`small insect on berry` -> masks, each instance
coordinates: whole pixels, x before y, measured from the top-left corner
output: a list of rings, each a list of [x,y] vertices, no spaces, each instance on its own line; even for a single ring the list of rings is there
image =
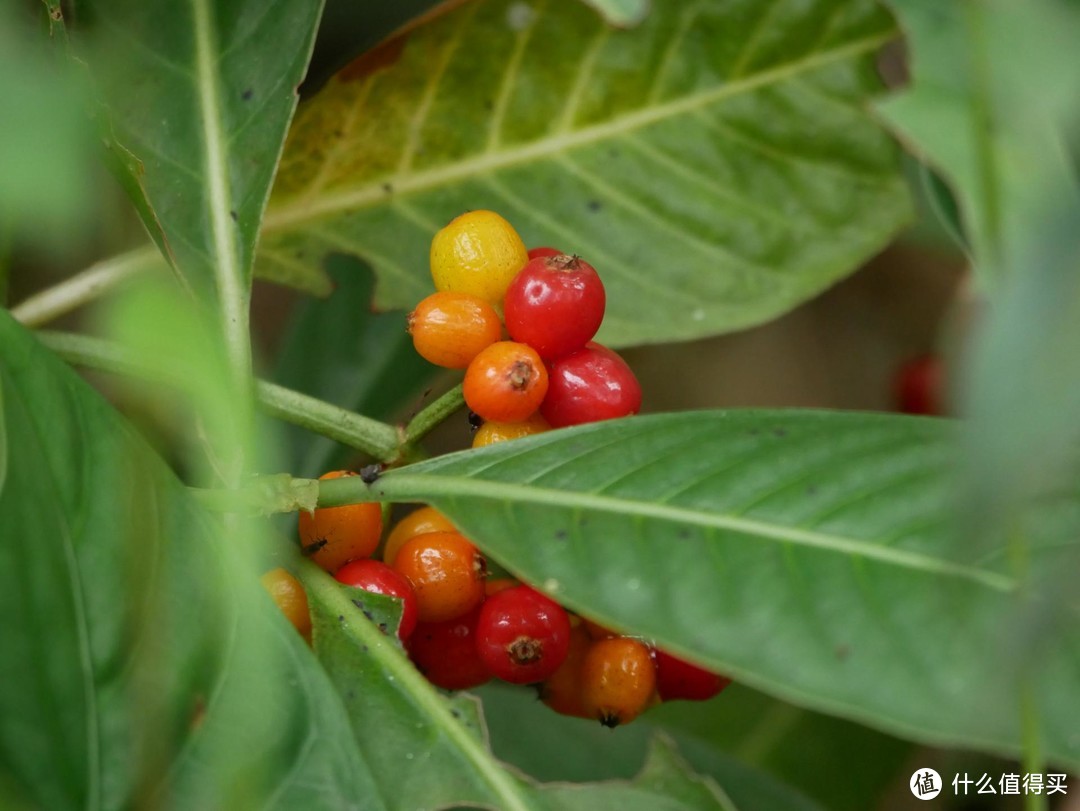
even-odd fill
[[[510,341],[503,341],[491,345],[477,355],[467,369],[463,385],[464,400],[469,407],[487,421],[508,423],[524,421],[536,412],[548,391],[548,374],[539,355],[530,346]]]
[[[577,256],[558,255],[531,259],[508,286],[504,304],[506,327],[511,337],[534,348],[545,359],[557,358],[583,348],[595,335],[603,319],[606,300],[604,287],[594,268]]]
[[[498,315],[489,302],[476,296],[453,292],[438,292],[423,299],[408,316],[407,326],[417,352],[428,361],[438,366],[454,369],[465,368],[480,351],[499,340],[502,334],[502,326]]]
[[[480,657],[493,675],[511,683],[525,684],[543,681],[558,669],[567,656],[571,628],[568,614],[559,604],[524,584],[501,591],[489,597],[482,606],[478,623],[476,643]]]
[[[299,515],[299,532],[302,544],[302,552],[323,568],[332,573],[349,560],[369,557],[377,548],[382,530],[382,509],[378,503],[362,503],[316,509],[313,514],[302,510]],[[320,476],[320,481],[330,480],[358,475],[350,471],[333,471]]]
[[[418,606],[416,594],[407,578],[381,562],[369,559],[351,561],[340,568],[334,577],[341,583],[370,592],[396,598],[402,601],[402,611],[397,636],[403,641],[408,639],[416,627],[418,620]]]

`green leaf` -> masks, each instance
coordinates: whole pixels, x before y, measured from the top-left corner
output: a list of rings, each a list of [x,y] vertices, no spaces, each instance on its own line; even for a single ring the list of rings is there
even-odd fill
[[[1075,171],[1066,150],[1067,130],[1080,122],[1080,76],[1073,67],[1074,34],[1080,22],[1076,9],[1059,0],[1037,0],[1019,5],[995,0],[974,4],[937,2],[933,0],[891,0],[911,45],[912,82],[906,91],[877,104],[882,115],[916,153],[939,168],[953,187],[975,255],[975,267],[993,287],[1003,275],[1025,267],[1023,247],[1046,210],[1047,200],[1075,198]]]
[[[149,206],[138,206],[151,232],[162,228],[167,255],[190,287],[202,292],[215,286],[230,318],[239,318],[244,325],[256,239],[288,125],[297,103],[296,89],[304,74],[322,5],[318,0],[287,0],[269,5],[251,0],[224,2],[213,0],[92,2],[79,5],[94,22],[93,29],[76,40],[78,53],[87,60],[110,114],[116,138],[141,163],[131,183],[142,189]]]
[[[612,25],[623,27],[631,27],[640,23],[649,12],[650,4],[649,0],[582,0],[588,5],[596,9]]]
[[[405,325],[406,315],[402,310],[376,314],[372,307],[374,280],[371,270],[352,258],[336,255],[328,258],[328,272],[334,283],[334,292],[325,299],[310,299],[300,303],[283,338],[273,378],[280,384],[373,418],[383,420],[401,418],[402,407],[435,378],[439,370],[421,358],[414,349]],[[289,468],[295,475],[315,477],[346,462],[340,444],[296,427],[289,432],[293,463]]]
[[[744,688],[729,688],[734,694],[707,704],[677,703],[651,709],[632,724],[613,732],[587,720],[558,715],[539,702],[532,690],[494,682],[477,690],[483,701],[493,751],[497,756],[539,778],[552,781],[625,779],[637,772],[648,751],[658,739],[672,738],[682,756],[697,773],[712,776],[736,807],[748,809],[774,808],[789,811],[818,811],[835,806],[819,806],[770,775],[740,761],[699,736],[691,736],[669,723],[672,709],[698,714],[709,726],[729,720],[731,714],[713,711],[718,707],[731,707],[750,697],[749,707],[760,710],[769,700]],[[724,729],[724,733],[735,737],[752,732],[757,723],[749,712],[740,728]],[[806,739],[792,736],[791,745],[806,751]],[[869,795],[863,809],[878,797]]]
[[[367,594],[362,609],[353,603],[357,591],[343,588],[311,564],[302,572],[313,610],[313,638],[318,655],[341,692],[363,754],[392,809],[442,808],[467,804],[512,811],[526,809],[586,809],[690,811],[694,809],[734,809],[724,792],[712,780],[696,775],[680,762],[669,743],[660,740],[653,748],[642,772],[631,782],[619,781],[597,784],[537,784],[510,771],[491,755],[479,702],[464,693],[449,698],[433,688],[406,659],[398,642],[379,629],[397,625],[396,601]]]
[[[335,809],[364,797],[364,808],[383,807],[356,749],[339,700],[323,670],[257,583],[257,572],[242,567],[235,537],[195,504],[175,477],[101,398],[5,314],[0,314],[0,430],[3,467],[19,473],[0,478],[0,512],[4,517],[4,543],[0,544],[0,684],[0,787],[10,783],[28,801],[48,809],[159,807],[198,809],[270,807]]]
[[[520,4],[513,0],[468,3],[411,34],[396,64],[361,76],[346,70],[297,113],[266,222],[257,271],[285,282],[312,269],[331,250],[365,257],[378,274],[377,302],[383,307],[410,307],[431,290],[427,249],[436,230],[464,209],[495,208],[516,225],[529,245],[549,244],[582,254],[597,266],[608,288],[608,312],[600,338],[616,344],[684,339],[740,328],[775,317],[845,275],[882,246],[909,216],[910,205],[894,145],[863,107],[880,88],[873,53],[896,34],[892,21],[872,0],[821,0],[768,4],[714,0],[691,4],[660,3],[638,28],[618,32],[579,3]]]
[[[731,411],[660,415],[584,426],[447,456],[387,473],[370,487],[352,482],[323,482],[320,504],[355,499],[431,502],[510,571],[556,596],[565,605],[608,625],[654,638],[672,650],[793,703],[845,717],[916,739],[1013,753],[1020,747],[1018,682],[1021,661],[1031,670],[1047,753],[1065,763],[1080,763],[1074,660],[1080,653],[1075,604],[1058,613],[1040,602],[1039,646],[1028,645],[1032,628],[1018,625],[1020,605],[1004,547],[963,549],[953,541],[955,426],[947,421],[884,415],[771,411]],[[1052,572],[1075,556],[1080,525],[1080,494],[1072,480],[1042,502],[1029,527],[1033,566]]]
[[[965,355],[969,362],[960,379],[960,399],[973,425],[966,442],[963,500],[966,543],[989,552],[1004,545],[1009,549],[1010,569],[1044,603],[1071,599],[1074,589],[1066,574],[1080,564],[1080,553],[1047,568],[1032,558],[1032,521],[1042,500],[1069,485],[1075,473],[1080,432],[1073,416],[1080,407],[1080,278],[1075,271],[1080,250],[1080,196],[1075,161],[1066,148],[1080,126],[1080,76],[1074,68],[1075,33],[1080,25],[1080,9],[1059,0],[1036,0],[1020,5],[995,0],[974,4],[944,4],[918,0],[895,0],[912,46],[913,81],[910,90],[885,104],[882,111],[927,159],[933,161],[954,188],[974,250],[973,262],[991,299]],[[1027,608],[1031,623],[1029,645],[1045,630],[1046,608],[1038,603]]]
[[[11,4],[0,4],[0,104],[9,112],[0,131],[0,251],[7,251],[6,243],[16,236],[39,249],[64,245],[75,227],[83,223],[91,211],[93,142],[88,121],[82,116],[76,87],[71,76],[57,70],[33,30]]]

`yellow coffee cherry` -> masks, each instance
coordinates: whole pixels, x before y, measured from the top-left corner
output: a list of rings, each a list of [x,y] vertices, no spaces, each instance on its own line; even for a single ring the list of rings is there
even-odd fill
[[[288,620],[301,634],[306,640],[311,641],[311,622],[308,602],[305,591],[299,581],[283,568],[276,568],[265,573],[261,578],[261,583]]]
[[[536,413],[525,421],[513,423],[496,422],[490,421],[484,423],[474,436],[471,447],[477,448],[504,441],[516,439],[550,430],[550,426],[540,414]]]
[[[457,529],[444,515],[431,506],[424,506],[412,512],[400,520],[390,532],[383,550],[382,559],[388,565],[392,565],[398,551],[404,543],[417,535],[434,532],[453,532]]]
[[[474,210],[458,216],[436,234],[432,242],[430,254],[431,273],[436,289],[440,291],[465,293],[479,297],[493,304],[500,303],[510,282],[528,261],[527,249],[513,226],[497,213],[486,210]]]

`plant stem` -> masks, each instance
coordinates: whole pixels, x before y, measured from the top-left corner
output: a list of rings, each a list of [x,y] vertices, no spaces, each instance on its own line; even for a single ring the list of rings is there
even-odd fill
[[[367,453],[383,462],[394,462],[399,456],[399,435],[397,429],[392,426],[298,392],[264,381],[257,381],[256,386],[256,396],[263,409],[270,415],[305,428]]]
[[[149,246],[114,256],[96,263],[80,273],[25,300],[12,310],[12,316],[27,326],[39,326],[95,299],[103,293],[137,274],[149,269],[161,261],[159,253],[155,247]]]
[[[408,448],[416,443],[447,418],[465,405],[462,385],[458,384],[422,409],[407,425],[404,432],[404,446]]]
[[[983,3],[970,1],[962,3],[967,33],[973,89],[972,98],[972,122],[983,214],[979,230],[982,235],[976,250],[976,261],[983,266],[988,279],[999,279],[1004,272],[1002,250],[1002,219],[999,176],[994,147],[995,125],[992,106],[992,82],[987,50]]]
[[[1024,774],[1041,774],[1045,772],[1045,761],[1043,757],[1037,702],[1029,680],[1025,678],[1020,689],[1021,734],[1022,748],[1022,756],[1021,769]],[[1025,811],[1048,811],[1048,802],[1046,796],[1032,793],[1025,793],[1024,807]]]
[[[255,386],[257,401],[271,415],[321,434],[368,454],[384,462],[393,462],[399,457],[399,435],[395,427],[266,381],[258,381]],[[41,332],[37,335],[43,343],[66,360],[74,364],[182,387],[184,381],[162,367],[151,367],[138,361],[122,347],[110,341],[76,334],[53,332]]]

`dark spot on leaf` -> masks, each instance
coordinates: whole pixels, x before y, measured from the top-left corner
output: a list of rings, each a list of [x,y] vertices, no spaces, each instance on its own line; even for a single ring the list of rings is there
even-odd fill
[[[374,483],[380,478],[382,471],[381,465],[376,463],[363,467],[359,472],[360,478],[365,484],[370,485]]]
[[[461,712],[456,708],[452,708],[451,713],[454,718],[460,720],[462,716]]]
[[[321,549],[327,545],[328,541],[325,539],[318,539],[309,544],[302,546],[301,551],[302,555],[309,556],[316,554]]]
[[[241,97],[244,101],[250,100],[253,96],[253,91],[250,87],[242,92]]]
[[[365,644],[361,646],[361,649],[363,653],[368,653],[369,649],[367,645]]]
[[[689,539],[691,535],[689,529],[685,528],[680,528],[677,534],[680,539]]]
[[[238,215],[236,211],[234,210],[230,210],[230,216],[234,222],[238,222]]]
[[[567,531],[564,529],[557,529],[554,534],[554,538],[557,540],[565,540],[567,537]]]
[[[850,654],[850,649],[848,645],[840,644],[835,647],[835,655],[838,660],[843,661],[847,659]]]
[[[387,194],[392,194],[394,190],[392,183],[388,182],[383,182],[382,187],[383,191]]]
[[[494,102],[490,99],[486,99],[484,102],[484,110],[490,111],[494,109]]]
[[[351,689],[346,692],[346,696],[347,700],[351,700],[350,701],[355,699],[355,691]]]
[[[377,627],[378,627],[380,631],[384,634],[388,634],[388,627],[386,623],[382,622],[383,623],[378,623]]]
[[[339,615],[338,618],[339,622],[345,623],[345,619],[344,615]]]
[[[786,437],[788,433],[786,429],[778,428],[773,430],[773,434],[778,437]]]
[[[592,212],[599,211],[602,207],[601,201],[593,200],[589,200],[586,205],[587,209]]]
[[[756,428],[755,428],[748,430],[748,434],[752,436],[757,436],[760,434],[760,430]]]
[[[815,485],[811,485],[806,488],[806,495],[811,496],[815,495],[819,492],[819,488]]]

